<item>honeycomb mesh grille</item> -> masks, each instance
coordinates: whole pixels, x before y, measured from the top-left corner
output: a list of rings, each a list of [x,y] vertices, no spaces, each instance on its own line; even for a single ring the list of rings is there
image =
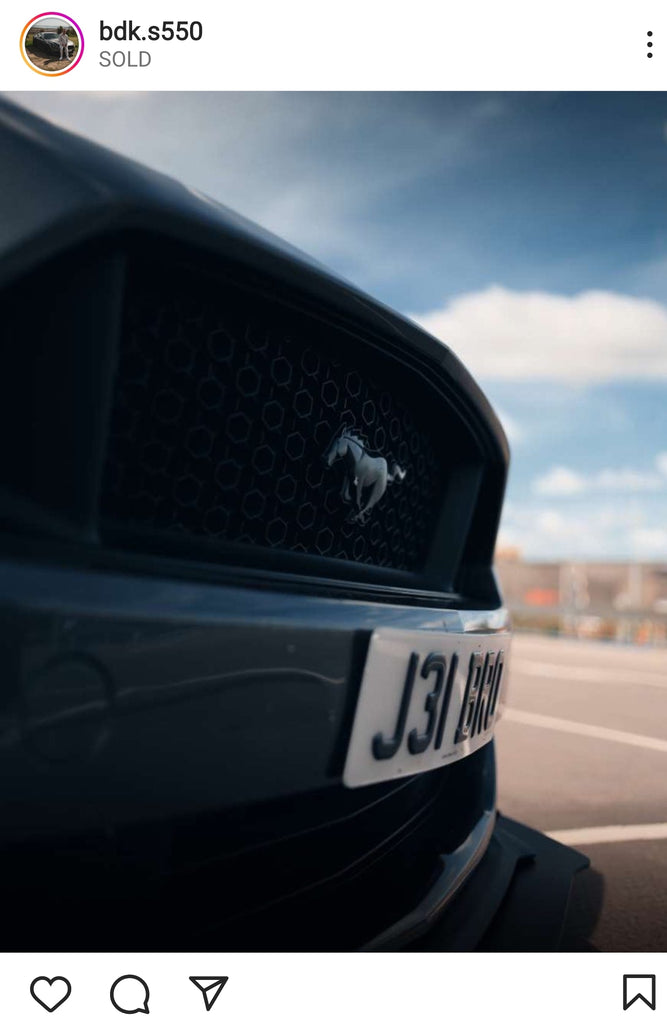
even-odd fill
[[[123,334],[115,384],[102,498],[103,521],[114,525],[213,541],[284,550],[415,572],[423,566],[433,538],[444,491],[442,461],[430,431],[390,388],[386,376],[370,371],[359,357],[359,344],[318,319],[187,268],[134,266],[129,269]],[[341,496],[347,475],[344,459],[326,466],[323,455],[344,426],[356,432],[371,450],[404,469],[406,479],[392,483],[365,522],[350,521],[355,510]]]

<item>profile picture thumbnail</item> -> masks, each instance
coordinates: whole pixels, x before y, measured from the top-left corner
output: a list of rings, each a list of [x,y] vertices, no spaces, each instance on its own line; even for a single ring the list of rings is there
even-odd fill
[[[67,73],[77,65],[83,52],[83,37],[79,26],[70,18],[57,12],[49,12],[38,16],[26,25],[22,33],[21,46],[23,57],[32,69],[44,75],[59,75]]]

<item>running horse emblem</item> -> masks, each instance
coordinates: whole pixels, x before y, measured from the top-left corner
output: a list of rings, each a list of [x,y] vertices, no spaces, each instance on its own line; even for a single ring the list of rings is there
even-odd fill
[[[406,476],[406,472],[394,461],[390,471],[386,459],[382,456],[370,454],[362,440],[345,427],[336,437],[325,454],[325,463],[330,467],[339,459],[344,459],[347,470],[341,493],[343,501],[354,505],[356,510],[350,513],[349,521],[362,524],[366,522],[372,508],[378,503],[385,493],[389,483],[402,482]]]

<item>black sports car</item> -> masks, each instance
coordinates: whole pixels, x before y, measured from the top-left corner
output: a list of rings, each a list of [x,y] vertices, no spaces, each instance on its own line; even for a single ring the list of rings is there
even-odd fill
[[[51,56],[60,57],[61,51],[57,33],[53,31],[47,31],[38,33],[33,36],[33,48],[37,49],[50,55]],[[68,39],[67,48],[68,58],[74,55],[75,45],[72,40]]]
[[[3,351],[0,607],[0,770],[4,943],[8,949],[124,949],[131,933],[133,949],[555,949],[572,879],[584,858],[497,814],[493,730],[505,700],[511,635],[491,565],[508,464],[507,439],[482,392],[449,349],[264,231],[190,190],[6,104],[0,110],[2,173],[0,232]],[[34,296],[64,294],[73,312],[64,323],[55,305],[31,318]]]

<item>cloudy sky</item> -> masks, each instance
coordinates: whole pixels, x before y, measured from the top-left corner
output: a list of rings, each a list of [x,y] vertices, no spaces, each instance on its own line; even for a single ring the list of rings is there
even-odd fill
[[[667,559],[667,94],[138,94],[20,93],[13,98],[60,123],[175,176],[272,229],[379,298],[416,319],[451,346],[475,374],[498,409],[510,438],[514,457],[501,540],[519,545],[528,558]]]

